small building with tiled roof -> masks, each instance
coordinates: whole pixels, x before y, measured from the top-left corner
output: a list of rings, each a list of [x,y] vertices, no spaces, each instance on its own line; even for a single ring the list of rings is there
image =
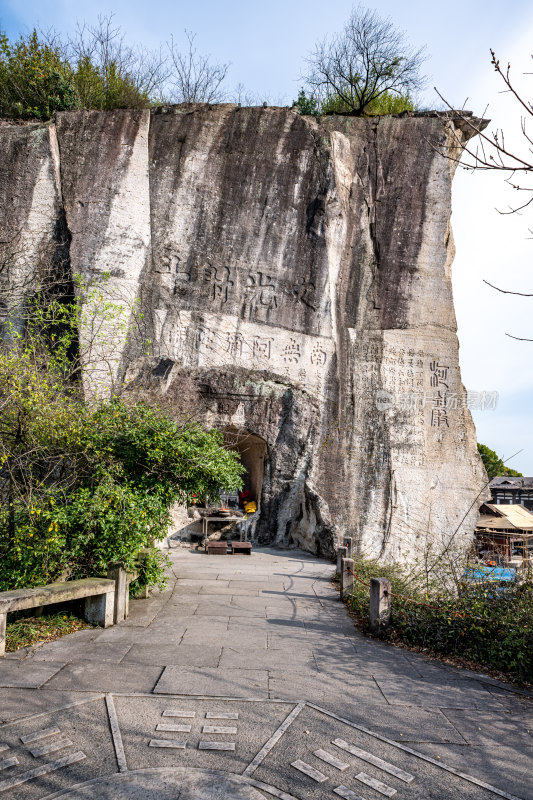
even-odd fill
[[[492,502],[497,505],[511,504],[516,505],[521,505],[533,512],[533,477],[518,477],[498,476],[491,480],[489,486],[492,497]]]

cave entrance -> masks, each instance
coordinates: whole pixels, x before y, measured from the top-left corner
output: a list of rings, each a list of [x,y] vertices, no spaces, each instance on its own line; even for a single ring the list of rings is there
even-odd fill
[[[264,439],[243,429],[229,428],[224,431],[224,443],[227,448],[238,452],[246,471],[243,475],[243,488],[240,496],[255,501],[259,513],[267,453],[267,445]]]

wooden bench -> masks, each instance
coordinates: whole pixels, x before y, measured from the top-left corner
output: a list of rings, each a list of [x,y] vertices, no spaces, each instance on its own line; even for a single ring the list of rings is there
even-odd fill
[[[252,546],[251,542],[232,541],[232,553],[235,554],[239,553],[251,555],[252,550]]]
[[[114,623],[115,615],[115,596],[116,580],[108,578],[88,578],[69,582],[49,584],[45,586],[28,589],[19,589],[0,593],[0,658],[5,654],[5,638],[7,613],[37,607],[80,599],[85,599],[84,617],[87,621],[105,628],[110,626]],[[123,592],[122,598],[123,605],[126,601]]]
[[[228,545],[226,541],[214,540],[216,541],[208,541],[206,547],[208,555],[226,555],[227,553]]]

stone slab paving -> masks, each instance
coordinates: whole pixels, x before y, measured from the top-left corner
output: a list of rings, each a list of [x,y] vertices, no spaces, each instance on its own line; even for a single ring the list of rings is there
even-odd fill
[[[172,550],[173,576],[167,591],[144,601],[134,601],[127,623],[107,630],[84,631],[46,645],[19,652],[0,661],[0,800],[100,799],[189,800],[372,800],[390,796],[401,800],[443,800],[451,797],[481,800],[498,797],[533,800],[533,699],[486,677],[436,662],[357,634],[331,583],[332,565],[296,551],[257,550],[249,557],[207,556],[197,551]]]

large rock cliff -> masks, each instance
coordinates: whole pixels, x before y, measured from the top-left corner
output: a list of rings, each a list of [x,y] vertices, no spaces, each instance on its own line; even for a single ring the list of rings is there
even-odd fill
[[[54,125],[0,125],[3,188],[0,194],[1,227],[27,242],[15,274],[29,276],[39,248],[55,239],[61,218],[67,221],[72,272],[100,289],[88,297],[81,340],[92,345],[85,376],[86,392],[100,394],[125,380],[128,392],[161,402],[179,418],[187,414],[232,433],[248,464],[261,505],[253,523],[259,540],[298,544],[314,552],[331,553],[339,536],[350,533],[368,556],[408,560],[470,541],[485,478],[460,377],[450,274],[453,252],[450,213],[454,160],[445,157],[463,123],[440,113],[369,119],[330,116],[317,121],[288,109],[201,105],[134,111],[60,113]],[[145,327],[142,346],[135,334],[141,322]]]

